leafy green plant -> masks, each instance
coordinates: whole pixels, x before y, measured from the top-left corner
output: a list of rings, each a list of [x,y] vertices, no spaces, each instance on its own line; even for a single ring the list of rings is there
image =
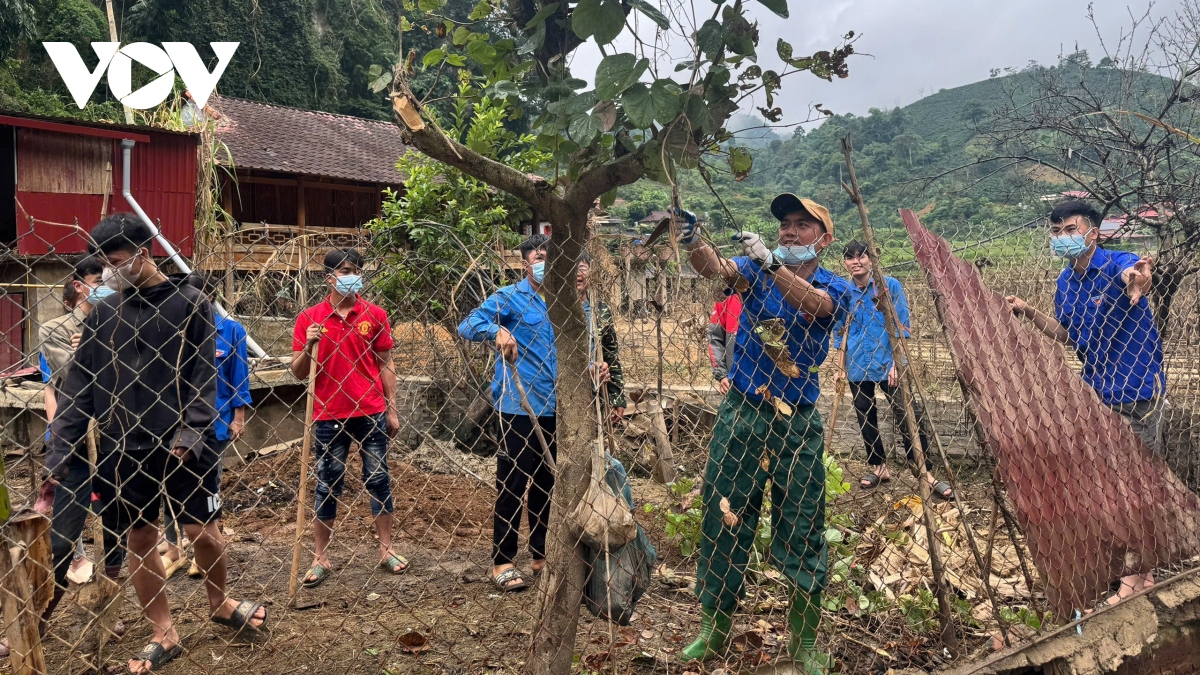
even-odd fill
[[[1013,608],[1002,606],[998,610],[1001,619],[1007,623],[1012,624],[1022,624],[1034,630],[1040,630],[1043,625],[1052,621],[1052,613],[1046,612],[1044,616],[1039,616],[1037,612],[1025,606],[1020,606]]]
[[[366,225],[375,232],[373,247],[387,258],[386,273],[375,280],[377,288],[396,305],[444,312],[450,305],[456,285],[471,271],[495,263],[496,251],[514,247],[519,240],[514,226],[532,215],[527,204],[505,193],[498,193],[486,183],[412,151],[400,159],[396,166],[406,178],[404,193],[387,191],[380,216]],[[466,75],[460,79],[445,132],[478,153],[530,173],[545,166],[549,155],[533,147],[533,137],[510,131],[505,124],[513,115],[513,107],[502,98],[493,98],[473,85]]]
[[[897,605],[901,613],[910,627],[917,632],[931,632],[938,629],[938,609],[936,597],[928,589],[920,588],[916,595],[903,594],[897,598]]]

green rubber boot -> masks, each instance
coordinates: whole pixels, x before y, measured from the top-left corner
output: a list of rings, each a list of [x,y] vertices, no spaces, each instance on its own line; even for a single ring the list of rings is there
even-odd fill
[[[687,663],[705,661],[721,654],[726,650],[732,627],[732,616],[730,612],[701,606],[701,629],[699,637],[680,652],[680,662]]]
[[[787,649],[789,657],[804,675],[828,675],[832,666],[832,658],[829,654],[818,651],[816,647],[817,631],[820,620],[820,609],[821,595],[819,591],[810,594],[799,591],[793,591],[788,618],[791,631]]]

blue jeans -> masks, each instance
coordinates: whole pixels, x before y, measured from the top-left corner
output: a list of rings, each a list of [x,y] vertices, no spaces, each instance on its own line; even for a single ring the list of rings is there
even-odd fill
[[[344,487],[345,464],[352,439],[359,442],[362,462],[362,479],[370,498],[370,505],[373,516],[392,512],[394,508],[387,462],[388,437],[386,431],[386,414],[382,413],[340,420],[322,420],[314,422],[314,436],[316,443],[316,476],[315,505],[316,517],[324,522],[336,519],[338,498],[342,495]]]

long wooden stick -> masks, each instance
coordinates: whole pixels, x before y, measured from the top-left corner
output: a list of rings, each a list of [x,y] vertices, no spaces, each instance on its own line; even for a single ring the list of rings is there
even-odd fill
[[[919,424],[915,414],[913,393],[915,379],[904,351],[903,338],[895,308],[886,285],[874,237],[852,162],[850,137],[846,136],[841,143],[851,185],[842,184],[859,213],[868,255],[872,264],[872,271],[877,293],[882,305],[886,328],[891,341],[893,362],[897,372],[897,384],[913,451],[912,472],[918,484],[919,495],[924,506],[922,510],[929,539],[928,549],[938,604],[942,643],[952,656],[958,656],[958,640],[951,618],[951,608],[944,579],[945,573],[930,500],[932,487],[925,478],[926,454],[921,442]]]
[[[294,603],[297,595],[302,539],[306,529],[305,506],[307,499],[308,476],[311,459],[311,448],[315,395],[315,381],[319,365],[318,361],[319,343],[312,345],[310,369],[306,390],[306,403],[304,433],[302,444],[295,534],[289,584],[289,602]]]
[[[850,324],[852,316],[848,316],[841,343],[838,371],[840,376],[835,383],[835,395],[825,440],[825,452],[830,452],[832,448],[832,441],[836,428],[838,414],[842,400],[847,389],[846,354]]]

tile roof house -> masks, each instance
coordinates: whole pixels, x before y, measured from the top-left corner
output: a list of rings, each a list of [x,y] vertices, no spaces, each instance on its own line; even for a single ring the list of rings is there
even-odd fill
[[[365,245],[370,237],[361,227],[380,213],[383,189],[402,189],[403,179],[395,164],[410,148],[401,141],[399,128],[394,123],[256,102],[213,94],[204,112],[217,120],[215,137],[227,147],[236,181],[222,180],[221,206],[234,218],[233,228],[213,245],[204,267],[214,271],[300,270],[319,270],[324,253],[334,247]]]

